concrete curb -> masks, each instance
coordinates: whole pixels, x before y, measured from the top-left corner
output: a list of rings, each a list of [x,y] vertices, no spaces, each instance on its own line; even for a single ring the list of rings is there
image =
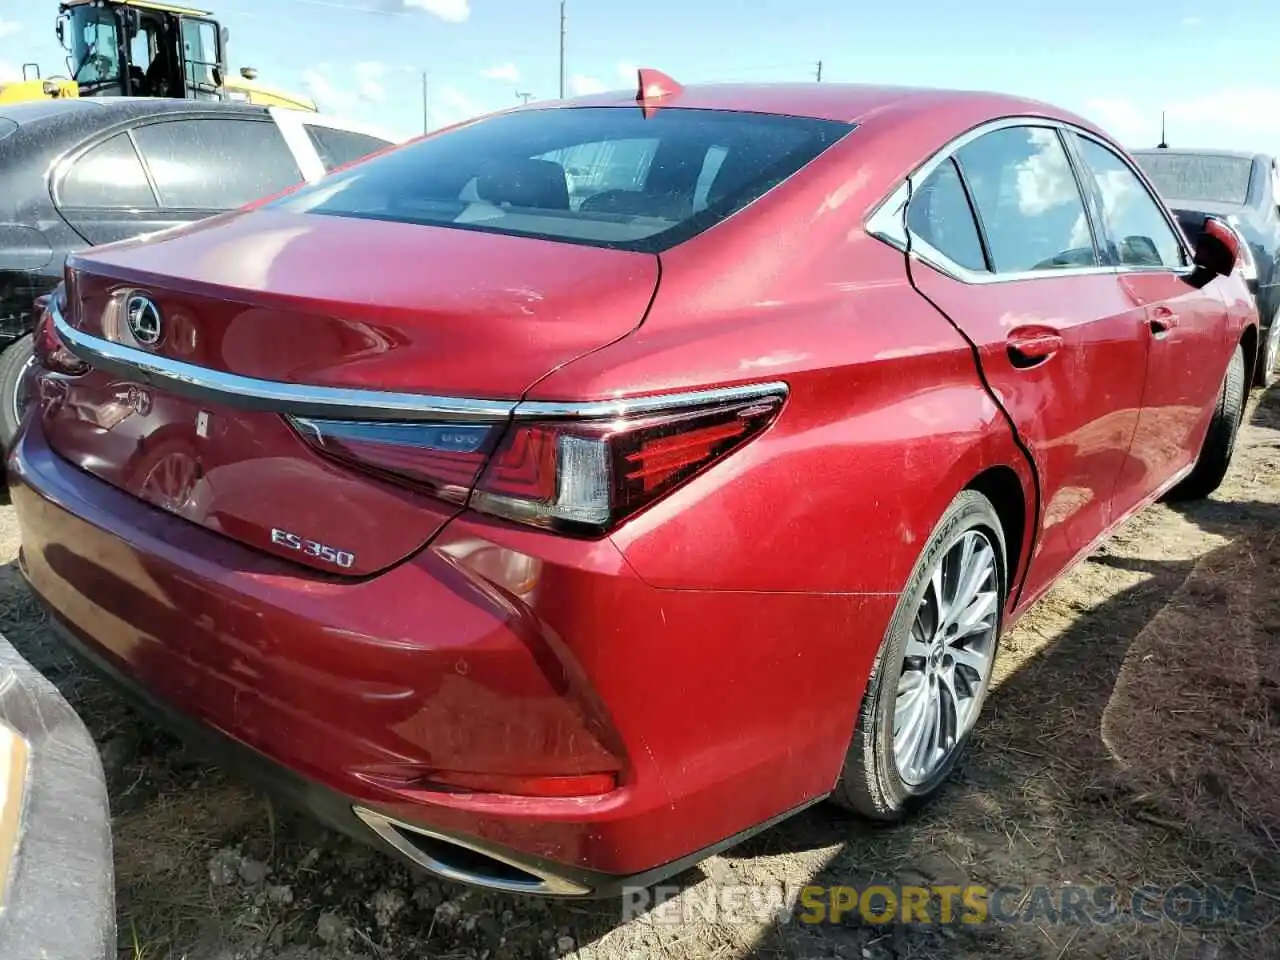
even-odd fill
[[[29,747],[29,764],[19,843],[0,920],[0,956],[33,960],[111,960],[117,955],[110,809],[99,752],[82,722],[61,694],[0,635],[0,718],[24,737]]]

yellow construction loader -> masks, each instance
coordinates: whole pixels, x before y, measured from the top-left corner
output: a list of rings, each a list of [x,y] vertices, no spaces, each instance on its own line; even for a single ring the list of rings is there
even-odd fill
[[[317,106],[310,99],[272,89],[257,82],[255,69],[243,67],[237,76],[227,76],[225,62],[226,31],[209,13],[155,0],[65,0],[60,4],[56,32],[68,55],[69,76],[42,76],[37,64],[24,65],[22,80],[0,85],[0,103],[63,97],[131,96],[240,101],[315,111]]]

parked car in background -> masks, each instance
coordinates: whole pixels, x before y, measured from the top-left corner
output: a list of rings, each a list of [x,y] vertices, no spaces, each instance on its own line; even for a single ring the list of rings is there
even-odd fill
[[[302,181],[319,180],[326,172],[388,145],[391,139],[373,130],[310,112],[201,101],[126,98],[41,100],[0,106],[0,334],[0,444],[8,443],[17,429],[24,374],[30,364],[34,301],[59,283],[67,254],[93,244],[108,243],[171,227],[234,208]]]
[[[38,327],[36,397],[8,459],[10,492],[22,532],[22,569],[62,642],[181,729],[211,739],[327,821],[444,877],[508,891],[582,897],[652,883],[826,796],[870,818],[894,820],[939,791],[970,738],[989,687],[1000,633],[1117,524],[1165,493],[1201,498],[1219,486],[1230,462],[1259,336],[1233,230],[1210,219],[1194,251],[1130,157],[1100,130],[1065,112],[1007,96],[834,84],[688,87],[642,70],[639,89],[497,114],[381,154],[275,200],[156,238],[76,254]]]
[[[1258,307],[1264,346],[1252,376],[1254,385],[1268,385],[1280,375],[1280,169],[1275,158],[1268,155],[1225,151],[1158,148],[1132,151],[1136,159],[1173,210],[1194,244],[1208,215],[1224,218],[1245,240],[1241,269]]]

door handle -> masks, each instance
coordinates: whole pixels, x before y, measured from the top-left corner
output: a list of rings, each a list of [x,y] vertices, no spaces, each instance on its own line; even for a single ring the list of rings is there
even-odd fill
[[[1006,344],[1009,357],[1014,366],[1020,368],[1032,367],[1044,362],[1063,347],[1064,339],[1055,329],[1044,327],[1025,327],[1015,329],[1008,334]]]
[[[1172,329],[1178,325],[1178,316],[1170,307],[1159,305],[1152,308],[1149,316],[1148,325],[1153,336],[1157,339],[1163,339]]]

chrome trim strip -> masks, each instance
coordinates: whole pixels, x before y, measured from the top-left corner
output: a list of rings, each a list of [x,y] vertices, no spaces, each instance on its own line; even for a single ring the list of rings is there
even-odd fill
[[[215,398],[229,406],[304,416],[394,420],[494,421],[508,419],[517,401],[439,397],[417,394],[288,384],[222,372],[160,356],[83,333],[68,325],[54,303],[49,306],[56,332],[71,352],[95,366],[150,385],[161,385],[175,393],[196,399]]]
[[[1114,153],[1116,148],[1089,131],[1068,122],[1042,117],[1005,117],[982,124],[951,140],[910,173],[906,179],[875,207],[865,222],[865,228],[869,234],[904,252],[908,248],[903,212],[910,184],[921,184],[943,163],[964,146],[989,133],[1011,127],[1038,127],[1070,132],[1090,139]],[[955,280],[970,284],[993,284],[1050,278],[1136,272],[1170,272],[1183,277],[1191,271],[1186,267],[1138,267],[1123,265],[1101,265],[1089,267],[1072,267],[1053,270],[1000,273],[973,271],[958,264],[912,233],[910,248],[912,254],[925,263]],[[1191,259],[1185,237],[1165,204],[1157,200],[1157,205],[1178,240],[1185,258]],[[1144,174],[1120,152],[1118,156],[1151,192],[1151,187]]]
[[[356,804],[352,809],[356,816],[377,835],[418,866],[446,879],[495,890],[521,894],[566,897],[582,897],[591,894],[591,889],[569,880],[495,853],[479,844],[464,841],[394,819]],[[497,878],[443,863],[415,846],[401,835],[400,831],[414,833],[492,860],[529,875],[531,880],[525,881]]]
[[[601,419],[636,415],[787,395],[789,389],[783,381],[594,401],[526,401],[468,398],[369,390],[288,384],[223,372],[161,356],[84,333],[68,324],[54,301],[48,306],[57,334],[72,353],[96,367],[194,399],[213,399],[230,407],[284,414],[297,418],[390,421],[494,422],[509,419]]]
[[[788,386],[785,382],[775,381],[678,393],[645,395],[618,399],[580,402],[558,401],[528,401],[520,403],[515,409],[514,416],[519,420],[578,419],[603,419],[693,408],[712,405],[788,396]]]

